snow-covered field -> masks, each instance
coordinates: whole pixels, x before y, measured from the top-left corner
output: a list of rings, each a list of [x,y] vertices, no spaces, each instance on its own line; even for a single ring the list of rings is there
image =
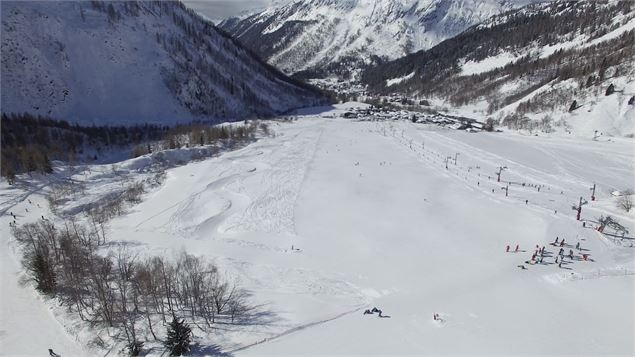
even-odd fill
[[[168,170],[164,184],[145,195],[142,202],[111,222],[109,239],[147,254],[174,255],[182,250],[215,260],[218,265],[252,292],[254,302],[265,306],[271,317],[267,323],[197,335],[197,342],[218,345],[222,351],[235,355],[329,354],[589,354],[634,355],[635,250],[628,241],[615,243],[591,228],[601,214],[609,214],[634,231],[635,214],[618,211],[611,191],[634,187],[634,139],[592,140],[588,138],[536,137],[505,133],[467,133],[407,122],[361,122],[307,115],[294,122],[271,125],[275,134],[241,149]],[[94,354],[85,347],[90,333],[51,302],[38,297],[31,287],[18,284],[21,274],[9,232],[9,211],[19,216],[19,224],[50,215],[45,198],[47,183],[34,180],[29,187],[14,190],[2,182],[0,213],[2,294],[0,324],[0,355],[43,355],[49,347],[64,356]],[[111,167],[93,166],[90,172],[73,177],[85,181],[89,200],[115,185],[107,174]],[[557,237],[566,239],[566,252],[573,248],[576,256],[558,268],[553,259],[559,248],[549,245]],[[581,213],[588,227],[583,227],[570,207],[582,196],[588,201]],[[527,264],[537,244],[548,252],[542,264]],[[361,314],[376,305],[387,318]],[[120,165],[133,171],[144,163],[138,159]],[[583,261],[574,246],[578,241],[591,260]],[[589,187],[597,183],[596,201],[591,202]],[[498,166],[505,166],[499,184],[495,173]],[[506,253],[505,247],[518,245],[521,251]],[[501,189],[510,181],[509,196]],[[442,320],[432,320],[436,312]]]

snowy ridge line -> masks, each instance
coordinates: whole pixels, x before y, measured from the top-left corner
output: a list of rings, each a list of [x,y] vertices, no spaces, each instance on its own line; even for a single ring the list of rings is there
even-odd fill
[[[309,323],[292,328],[270,337],[265,338],[261,340],[238,348],[225,352],[226,353],[230,354],[250,348],[264,343],[278,339],[298,331],[304,330],[314,326],[320,325],[340,318],[353,313],[361,310],[364,305],[360,305],[354,309],[339,314],[333,317]]]

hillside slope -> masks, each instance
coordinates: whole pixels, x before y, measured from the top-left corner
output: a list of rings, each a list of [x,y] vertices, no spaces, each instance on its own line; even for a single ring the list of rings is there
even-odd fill
[[[633,60],[635,53],[635,11],[631,2],[559,2],[533,5],[493,18],[431,48],[372,68],[364,73],[362,80],[372,92],[384,94],[395,93],[422,98],[467,114],[490,117],[511,128],[550,131],[553,124],[558,124],[569,131],[573,130],[585,135],[594,135],[595,131],[616,135],[633,135],[635,116],[631,99],[635,92],[635,66]]]
[[[390,0],[311,0],[298,1],[282,6],[272,7],[262,12],[241,18],[233,18],[223,21],[219,26],[233,35],[245,45],[285,72],[311,78],[336,74],[341,77],[353,74],[366,65],[384,60],[394,59],[415,51],[429,48],[443,40],[452,37],[472,25],[479,23],[491,16],[527,3],[528,0]]]
[[[177,1],[147,2],[85,2],[81,1],[59,2],[3,2],[2,7],[2,112],[26,112],[88,124],[130,124],[144,122],[171,124],[196,120],[235,120],[250,116],[265,116],[321,102],[323,97],[314,90],[290,79],[264,63],[222,32]]]
[[[184,252],[209,260],[248,291],[256,313],[234,325],[221,316],[210,326],[199,313],[174,304],[175,313],[191,326],[193,335],[191,356],[308,356],[549,355],[633,355],[634,239],[613,239],[593,229],[599,216],[609,214],[633,232],[635,212],[619,211],[611,192],[634,185],[632,140],[594,141],[587,138],[558,138],[464,132],[400,121],[348,120],[307,116],[293,122],[274,122],[271,126],[276,135],[266,136],[244,148],[167,170],[163,176],[157,161],[181,160],[187,150],[169,150],[110,165],[85,165],[44,178],[23,179],[24,185],[0,186],[0,228],[1,264],[0,344],[6,356],[44,356],[47,347],[64,356],[125,356],[127,339],[119,321],[111,328],[98,315],[86,314],[88,321],[80,321],[74,305],[36,295],[31,285],[18,286],[19,257],[9,224],[16,218],[19,226],[40,222],[42,214],[57,226],[63,241],[64,221],[75,215],[77,225],[88,227],[90,218],[80,209],[91,203],[104,204],[131,183],[146,182],[147,193],[107,223],[107,243],[95,248],[101,256],[118,256],[126,249],[140,262],[159,256],[174,263]],[[144,343],[142,355],[156,357],[169,355],[162,343],[166,328],[159,312],[171,308],[167,301],[147,304],[154,290],[173,289],[175,302],[191,297],[174,282],[167,288],[153,278],[150,289],[143,289],[134,318],[137,338]],[[555,261],[560,248],[549,244],[558,236],[566,239],[565,254],[574,251],[560,266]],[[582,210],[583,226],[570,207],[582,196],[589,201]],[[60,181],[67,176],[71,187],[83,187],[82,192],[60,192]],[[536,246],[545,247],[544,262],[529,262]],[[182,265],[167,277],[185,276],[197,267]],[[346,104],[327,114],[336,118],[358,104]],[[120,267],[115,263],[106,279],[118,281]],[[362,314],[375,306],[391,318]],[[459,152],[458,162],[445,169],[445,158]],[[500,165],[507,166],[499,183],[494,174]],[[146,320],[148,308],[156,334],[154,338]],[[69,280],[60,272],[58,284],[69,287]],[[597,183],[596,201],[589,199],[593,182]],[[118,298],[113,309],[118,317],[123,306]],[[48,204],[51,194],[59,200],[55,207]],[[84,278],[86,291],[95,285]],[[509,181],[509,192],[500,189]]]

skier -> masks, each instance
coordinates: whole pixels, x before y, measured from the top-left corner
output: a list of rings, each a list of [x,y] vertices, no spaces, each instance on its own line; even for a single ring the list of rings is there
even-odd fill
[[[565,243],[565,239],[563,238],[564,239],[560,242],[560,246],[563,247]]]
[[[580,246],[580,242],[577,242],[576,244],[576,248],[577,250],[581,250]]]
[[[570,249],[569,255],[570,259],[574,260],[573,259],[573,250]]]
[[[555,240],[554,244],[558,244],[559,241],[559,237],[557,236]]]
[[[509,252],[510,248],[510,247],[508,244],[506,247],[506,252]]]
[[[528,200],[525,201],[526,205],[528,204]]]
[[[519,246],[517,243],[515,250],[515,252],[518,252],[519,250]]]
[[[555,263],[558,263],[558,260],[559,256],[556,256]]]

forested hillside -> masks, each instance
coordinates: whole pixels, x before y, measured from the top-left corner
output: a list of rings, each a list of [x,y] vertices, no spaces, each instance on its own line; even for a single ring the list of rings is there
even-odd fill
[[[26,113],[58,118],[85,124],[133,125],[138,123],[173,124],[195,120],[210,121],[238,120],[247,117],[268,116],[302,106],[324,103],[324,97],[313,88],[291,79],[265,63],[231,38],[178,1],[132,1],[114,2],[104,1],[40,2],[2,1],[1,87],[3,113]]]
[[[571,2],[560,1],[549,4],[531,5],[525,8],[492,18],[434,47],[370,69],[364,73],[363,80],[372,91],[385,94],[398,93],[434,99],[455,107],[471,107],[487,115],[494,115],[514,128],[530,125],[526,115],[554,112],[574,112],[581,106],[592,112],[600,106],[603,112],[610,110],[610,121],[604,127],[628,134],[633,133],[632,124],[633,109],[626,104],[634,94],[633,81],[635,70],[635,12],[631,1],[590,2]],[[607,103],[601,98],[615,94],[615,103]]]

